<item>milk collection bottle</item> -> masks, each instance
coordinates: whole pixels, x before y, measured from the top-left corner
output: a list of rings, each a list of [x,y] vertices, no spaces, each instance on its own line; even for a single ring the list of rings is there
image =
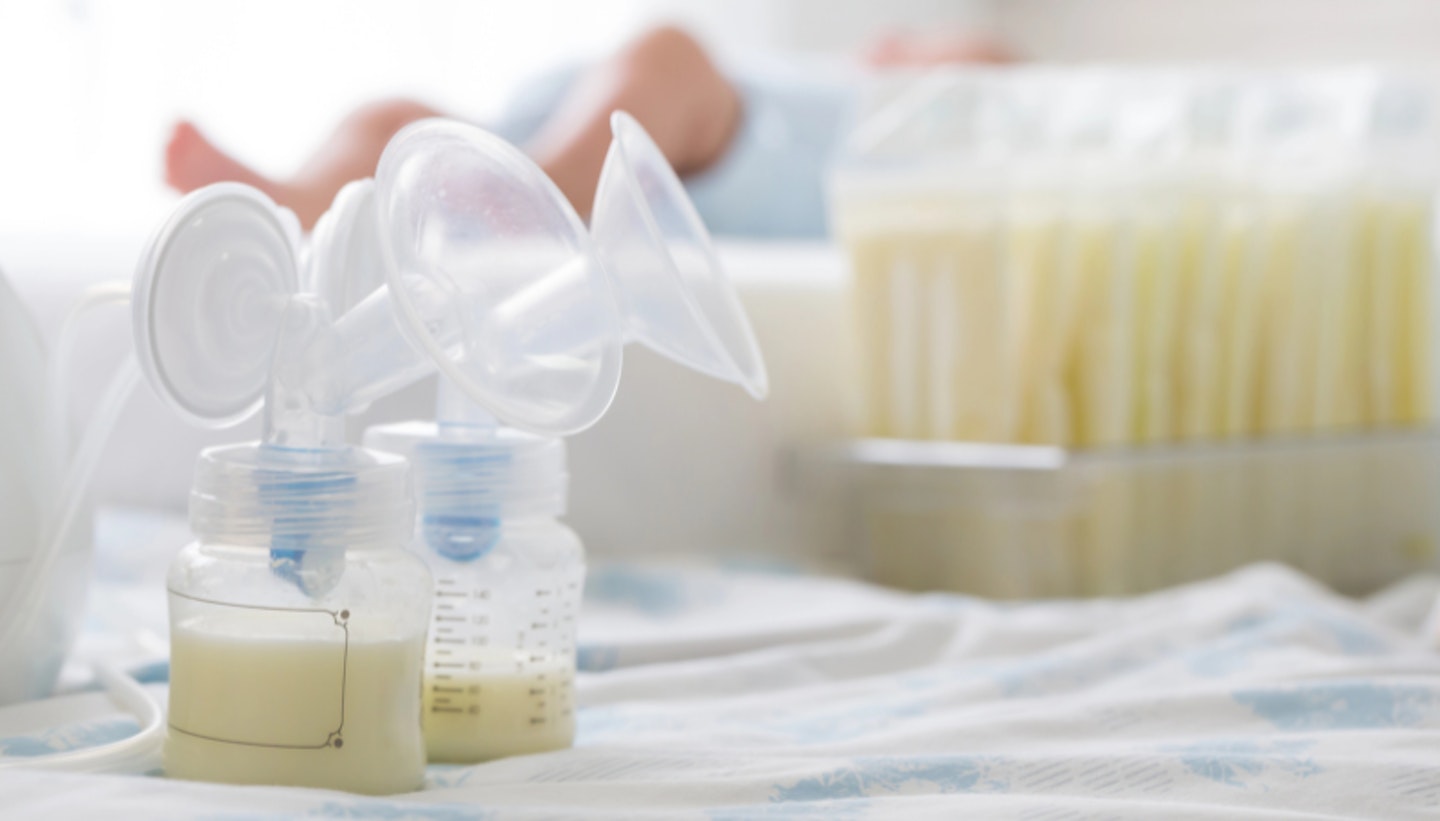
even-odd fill
[[[990,70],[954,69],[882,81],[832,175],[832,222],[848,256],[861,405],[852,436],[908,440],[879,460],[857,447],[838,486],[857,548],[879,580],[900,586],[1018,597],[1128,594],[1196,580],[1258,561],[1283,561],[1347,592],[1363,593],[1434,563],[1440,547],[1432,501],[1437,489],[1434,247],[1436,118],[1424,85],[1387,71],[1035,66]]]
[[[1414,426],[1435,416],[1429,262],[1436,163],[1428,150],[1435,128],[1422,91],[1394,76],[1370,70],[1291,71],[1033,69],[936,73],[889,96],[857,130],[833,180],[834,223],[850,254],[865,406],[860,435],[1088,448]]]
[[[417,788],[424,777],[424,741],[414,718],[421,706],[417,690],[427,625],[429,573],[407,549],[412,510],[406,466],[398,457],[351,448],[341,454],[281,451],[242,445],[205,451],[197,468],[190,516],[196,539],[173,563],[168,578],[171,618],[171,689],[164,767],[171,776],[242,783],[318,785],[361,792],[390,793]]]
[[[300,292],[294,223],[257,190],[221,184],[191,194],[152,238],[135,276],[134,324],[141,369],[156,392],[178,413],[201,425],[224,426],[264,406],[263,441],[208,449],[197,461],[189,508],[194,541],[173,560],[167,579],[171,635],[171,687],[163,754],[166,773],[179,777],[229,782],[318,786],[376,794],[415,789],[423,780],[425,758],[417,686],[429,611],[427,569],[407,548],[414,513],[408,466],[401,458],[348,446],[343,442],[343,401],[330,383],[344,368],[331,354],[342,335],[366,331],[334,322],[324,301]]]
[[[173,776],[240,783],[292,784],[385,794],[419,787],[427,759],[475,761],[569,746],[574,736],[575,631],[585,570],[579,537],[558,522],[567,492],[562,438],[598,421],[615,395],[623,345],[632,338],[686,364],[764,396],[765,372],[746,318],[674,173],[637,123],[617,112],[614,143],[597,192],[593,237],[552,182],[517,149],[479,129],[441,120],[418,122],[395,135],[374,177],[343,189],[302,255],[295,218],[249,187],[223,183],[188,195],[152,238],[135,276],[134,328],[141,368],[154,390],[183,418],[211,427],[230,425],[264,408],[263,441],[206,450],[197,465],[189,515],[196,540],[176,558],[169,575],[172,665],[165,770]],[[442,374],[438,420],[373,429],[364,448],[344,442],[344,417],[436,370]]]
[[[435,576],[435,598],[425,662],[423,720],[430,761],[465,762],[568,747],[574,736],[575,633],[585,569],[584,553],[578,536],[554,518],[564,512],[566,478],[563,439],[533,436],[513,429],[453,424],[406,423],[376,427],[365,436],[367,446],[405,455],[416,471],[421,511],[414,543]]]
[[[418,508],[416,546],[436,577],[436,597],[425,667],[425,734],[432,761],[470,762],[570,746],[574,735],[575,636],[585,567],[580,539],[554,518],[564,513],[567,490],[564,441],[503,425],[448,381],[441,381],[436,420],[374,427],[364,436],[367,446],[404,454],[415,468]],[[611,118],[614,138],[602,170],[588,238],[577,233],[570,242],[591,242],[612,286],[621,340],[635,340],[684,365],[743,387],[758,400],[769,390],[763,361],[738,297],[718,264],[709,236],[665,158],[640,125],[619,111]],[[557,192],[551,192],[551,203],[564,205]]]

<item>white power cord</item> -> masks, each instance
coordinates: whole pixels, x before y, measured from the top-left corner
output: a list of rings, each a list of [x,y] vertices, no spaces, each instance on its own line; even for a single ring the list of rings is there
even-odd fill
[[[70,772],[142,774],[161,767],[161,746],[164,736],[164,711],[135,679],[108,663],[96,663],[92,669],[114,703],[135,717],[141,728],[136,734],[104,745],[38,756],[0,758],[0,770],[25,768]]]

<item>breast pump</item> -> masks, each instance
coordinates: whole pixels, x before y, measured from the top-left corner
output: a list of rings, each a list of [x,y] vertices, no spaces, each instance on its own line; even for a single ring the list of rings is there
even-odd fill
[[[586,563],[579,538],[555,518],[565,513],[567,481],[563,440],[501,424],[449,380],[440,381],[436,421],[376,426],[365,433],[366,446],[405,455],[414,467],[419,513],[415,543],[438,583],[425,664],[424,729],[430,760],[463,763],[569,747],[574,737],[573,696],[576,626]],[[619,111],[612,116],[613,139],[599,181],[589,237],[613,293],[624,340],[634,339],[682,364],[744,387],[758,399],[768,390],[763,362],[741,304],[719,265],[705,229],[668,162],[635,119]],[[572,231],[562,238],[566,246],[585,244],[586,237],[568,202],[553,185],[536,185],[526,212],[563,214]],[[317,226],[317,258],[363,258],[330,225]],[[523,305],[531,292],[524,275],[506,304]],[[359,184],[343,197],[356,211],[370,192]],[[487,217],[470,228],[490,232],[498,227]],[[395,139],[402,145],[413,137],[403,133]],[[496,152],[515,151],[499,143]]]
[[[638,286],[608,268],[619,249],[637,259],[667,251],[654,232],[640,240],[612,233],[608,251],[599,249],[553,183],[515,148],[478,129],[437,119],[412,125],[390,141],[372,181],[348,187],[319,227],[309,258],[300,257],[294,218],[251,188],[221,184],[189,195],[153,239],[137,272],[134,325],[141,366],[150,384],[179,414],[198,424],[224,427],[264,407],[264,441],[207,450],[198,461],[190,508],[195,541],[178,556],[169,574],[172,644],[170,710],[164,765],[172,775],[245,783],[297,784],[380,793],[416,788],[424,775],[420,680],[432,599],[437,587],[416,554],[400,550],[415,532],[407,462],[382,451],[345,446],[342,420],[385,394],[438,369],[450,393],[434,443],[457,443],[436,472],[422,467],[428,508],[448,493],[465,511],[441,541],[456,545],[476,533],[473,513],[555,512],[564,492],[563,453],[556,438],[583,429],[601,417],[615,393],[627,330],[669,353],[741,382],[717,335],[696,294],[719,295],[744,344],[756,392],[764,391],[763,368],[733,292],[699,278],[714,273],[671,265],[674,282]],[[505,661],[551,655],[522,670],[495,669],[509,683],[481,677],[468,686],[513,691],[487,703],[533,697],[534,671],[553,669],[568,699],[575,617],[584,563],[572,533],[559,550],[526,552],[536,574],[457,582],[466,597],[494,590],[494,608],[470,608],[463,637],[494,618],[552,638],[513,644]],[[557,602],[543,609],[550,625],[522,626],[534,613],[511,604],[549,593]],[[480,463],[500,452],[512,468],[473,482],[476,447]],[[568,743],[570,731],[557,717],[552,734]],[[384,283],[369,293],[362,278],[380,274]],[[632,201],[630,219],[656,215]],[[709,255],[701,227],[694,251]]]
[[[421,669],[434,584],[423,563],[407,549],[414,526],[408,467],[400,457],[344,445],[343,416],[438,367],[470,398],[504,421],[550,436],[584,428],[600,416],[613,395],[620,364],[617,324],[602,270],[571,215],[535,211],[529,191],[546,179],[477,129],[431,120],[391,143],[379,165],[367,222],[387,284],[339,313],[326,303],[327,273],[299,257],[294,219],[252,188],[236,185],[211,186],[186,197],[151,242],[137,271],[133,323],[142,368],[153,389],[182,416],[207,427],[231,424],[264,406],[264,441],[207,450],[198,460],[190,507],[194,542],[176,558],[169,575],[172,651],[165,769],[171,775],[243,783],[295,784],[378,793],[415,789],[422,783],[425,754],[419,718]]]

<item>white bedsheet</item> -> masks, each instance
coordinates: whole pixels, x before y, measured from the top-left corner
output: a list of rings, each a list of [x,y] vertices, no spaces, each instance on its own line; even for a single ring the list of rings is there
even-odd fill
[[[582,630],[579,731],[576,749],[470,767],[431,767],[425,792],[382,799],[311,790],[218,786],[145,777],[0,772],[0,816],[40,818],[536,818],[962,817],[1040,819],[1125,818],[1415,818],[1440,816],[1440,657],[1424,649],[1417,632],[1440,581],[1426,577],[1363,603],[1337,597],[1281,566],[1259,566],[1199,584],[1130,600],[1003,604],[950,596],[906,596],[847,581],[730,565],[599,564],[592,571]],[[85,745],[133,731],[134,723],[111,712],[98,692],[0,710],[0,752],[15,756]],[[133,596],[125,618],[142,621],[163,617],[156,588],[138,588],[145,562],[129,561],[130,578],[96,594],[102,609]],[[115,641],[91,635],[81,652],[118,652]],[[92,634],[110,622],[91,618]]]

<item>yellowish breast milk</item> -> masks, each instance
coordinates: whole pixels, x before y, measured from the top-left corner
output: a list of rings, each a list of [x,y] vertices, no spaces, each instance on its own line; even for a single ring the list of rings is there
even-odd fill
[[[431,648],[436,655],[428,666],[424,689],[424,733],[431,762],[473,762],[567,748],[572,744],[574,733],[573,691],[574,661],[562,657],[496,649],[474,652]]]
[[[362,793],[385,794],[417,789],[423,784],[425,760],[420,720],[423,635],[407,641],[346,641],[343,631],[333,639],[265,640],[178,629],[172,631],[169,725],[164,751],[165,771],[171,777],[233,783],[319,786]]]

